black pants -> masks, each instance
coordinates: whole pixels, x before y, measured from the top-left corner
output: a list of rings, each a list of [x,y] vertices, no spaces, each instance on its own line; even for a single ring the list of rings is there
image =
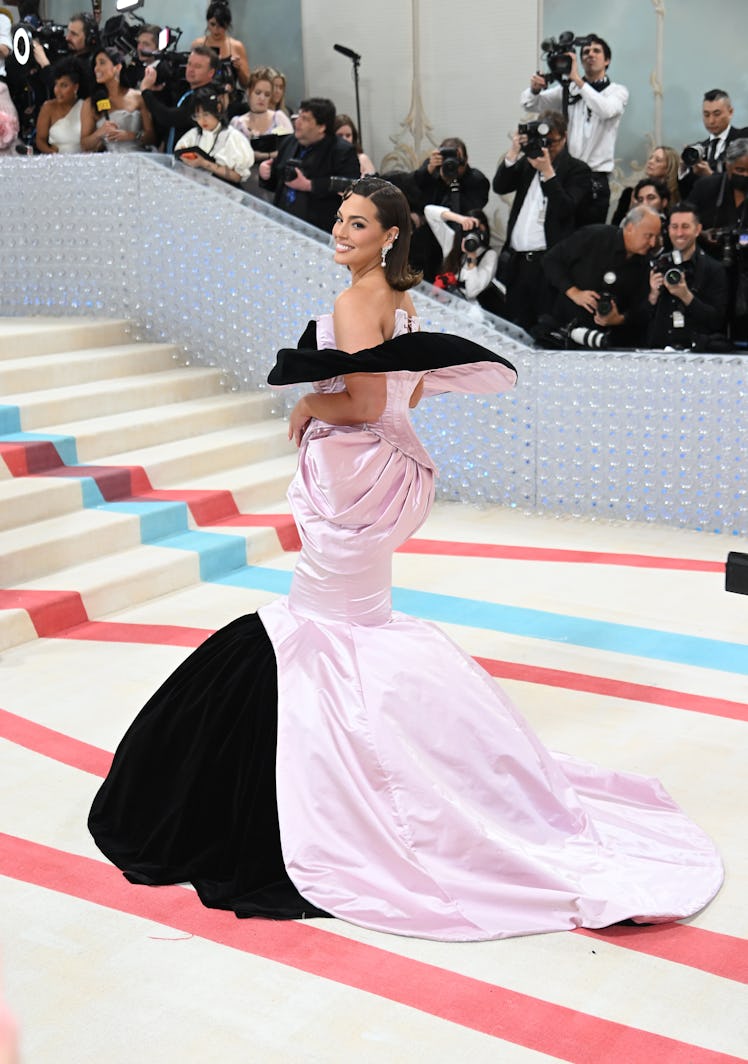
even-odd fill
[[[542,265],[544,251],[524,252],[512,251],[510,260],[508,264],[505,282],[507,290],[506,299],[505,317],[528,331],[535,325],[541,313],[547,309],[548,302],[545,277]]]
[[[590,195],[580,204],[576,218],[577,227],[593,224],[606,224],[610,201],[609,173],[605,172],[593,172],[590,181]]]

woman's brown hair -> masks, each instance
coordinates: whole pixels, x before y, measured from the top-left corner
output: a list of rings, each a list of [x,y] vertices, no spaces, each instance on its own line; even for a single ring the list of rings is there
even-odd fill
[[[422,274],[413,270],[408,262],[412,226],[409,205],[404,193],[390,182],[378,177],[364,177],[355,182],[346,192],[344,199],[353,194],[368,198],[374,205],[378,220],[385,230],[394,227],[398,229],[398,236],[387,256],[384,270],[387,283],[397,291],[405,291],[422,281]]]

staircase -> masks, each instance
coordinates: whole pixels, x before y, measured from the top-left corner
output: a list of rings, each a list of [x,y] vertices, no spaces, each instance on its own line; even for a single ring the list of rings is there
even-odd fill
[[[296,546],[296,533],[283,498],[296,464],[295,450],[287,439],[285,422],[271,415],[271,393],[226,393],[221,386],[221,370],[179,366],[176,349],[167,343],[132,343],[125,320],[0,319],[0,650],[65,630],[205,580],[214,580]]]

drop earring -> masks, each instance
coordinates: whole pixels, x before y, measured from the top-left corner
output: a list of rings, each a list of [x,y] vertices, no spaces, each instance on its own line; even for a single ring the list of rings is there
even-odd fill
[[[386,268],[386,263],[387,255],[392,248],[392,244],[387,244],[382,247],[381,252],[381,264],[382,268]]]

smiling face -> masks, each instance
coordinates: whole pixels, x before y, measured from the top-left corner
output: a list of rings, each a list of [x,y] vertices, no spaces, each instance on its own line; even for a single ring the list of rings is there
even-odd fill
[[[270,82],[265,80],[257,81],[248,94],[248,101],[251,113],[262,114],[266,112],[269,108],[272,95],[272,86]]]
[[[679,251],[686,257],[690,257],[695,248],[696,241],[702,230],[702,226],[690,211],[679,211],[675,209],[672,214],[669,223],[668,230],[671,243],[673,248]]]
[[[351,194],[341,203],[332,232],[335,242],[335,262],[348,266],[353,273],[365,273],[380,264],[382,250],[387,244],[392,244],[398,233],[396,226],[385,230],[378,218],[376,207],[371,200],[361,195]]]
[[[115,65],[104,52],[100,52],[95,56],[94,69],[95,80],[100,84],[106,84],[111,81],[119,78],[119,74],[121,70],[121,65]]]

